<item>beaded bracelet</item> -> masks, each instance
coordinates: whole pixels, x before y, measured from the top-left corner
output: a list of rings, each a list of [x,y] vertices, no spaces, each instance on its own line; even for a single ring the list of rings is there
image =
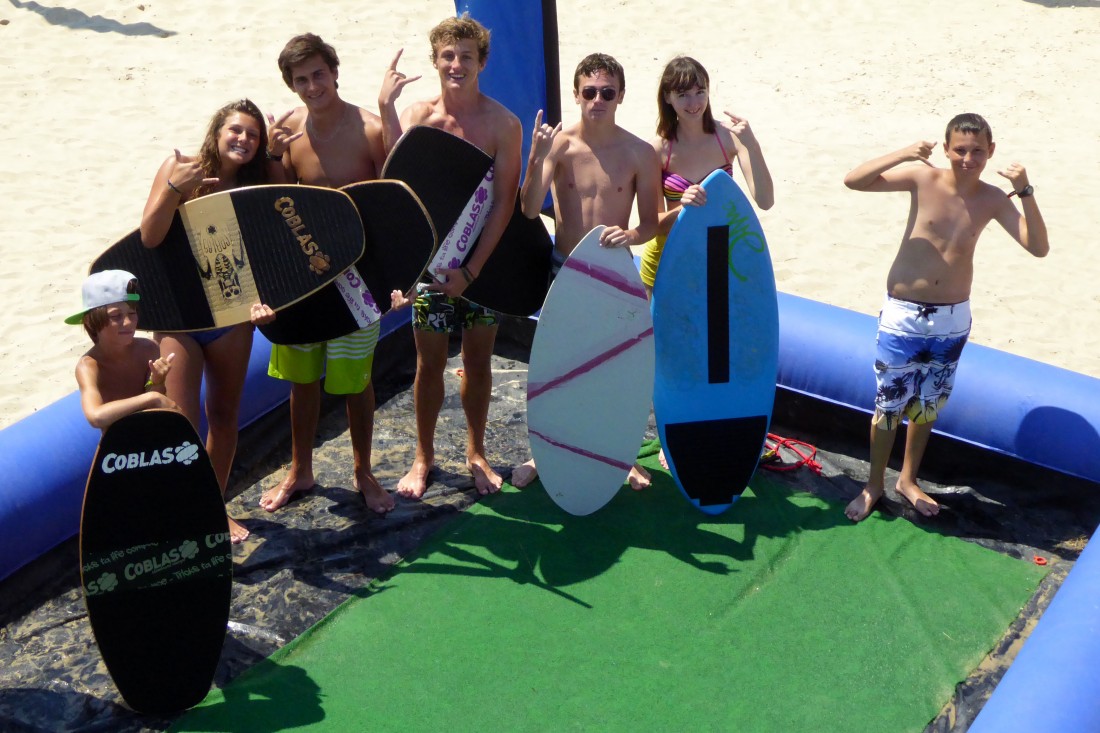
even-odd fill
[[[181,196],[183,196],[183,192],[178,188],[174,185],[170,179],[167,180],[167,185],[171,190],[175,192]]]

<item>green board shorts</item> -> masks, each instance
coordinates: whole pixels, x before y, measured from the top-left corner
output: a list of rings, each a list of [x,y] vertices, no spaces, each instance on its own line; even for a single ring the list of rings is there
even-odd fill
[[[301,384],[316,382],[324,375],[324,390],[330,394],[357,394],[363,391],[370,382],[375,349],[379,337],[381,322],[377,321],[368,327],[329,341],[309,344],[291,345],[273,345],[267,375],[280,379]]]
[[[417,287],[417,295],[413,307],[413,327],[417,330],[441,333],[451,333],[460,327],[465,330],[478,326],[492,326],[498,323],[497,313],[478,304],[460,297],[455,299],[440,292],[426,290],[427,285],[421,282]]]

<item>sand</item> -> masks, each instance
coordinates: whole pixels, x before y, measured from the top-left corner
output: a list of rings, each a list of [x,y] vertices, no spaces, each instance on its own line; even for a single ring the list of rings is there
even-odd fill
[[[851,192],[841,184],[845,172],[864,160],[922,139],[942,139],[944,124],[958,111],[977,111],[990,120],[998,148],[983,178],[1008,190],[994,170],[1014,160],[1026,165],[1050,232],[1051,254],[1034,260],[993,223],[980,242],[973,295],[974,341],[1100,378],[1100,298],[1095,287],[1096,259],[1089,255],[1098,221],[1092,173],[1100,167],[1100,100],[1091,83],[1100,64],[1100,2],[1004,0],[964,6],[944,0],[874,2],[695,3],[692,13],[656,15],[657,3],[558,0],[564,117],[577,119],[571,93],[572,69],[582,56],[597,49],[615,55],[627,69],[627,91],[619,122],[647,140],[654,133],[656,77],[669,57],[685,51],[711,71],[713,104],[750,119],[775,180],[776,206],[761,216],[771,246],[780,290],[868,313],[876,313],[907,212],[906,196]],[[82,330],[61,324],[78,307],[80,284],[94,256],[137,226],[154,172],[174,147],[194,153],[215,108],[246,95],[275,115],[299,103],[280,78],[275,59],[286,39],[299,32],[315,31],[335,46],[341,57],[341,94],[373,110],[383,70],[398,48],[406,47],[401,70],[427,77],[405,91],[406,102],[438,90],[428,58],[427,30],[455,9],[447,0],[394,3],[301,0],[279,11],[270,3],[79,1],[69,7],[11,0],[0,11],[0,93],[9,114],[0,136],[6,161],[0,196],[6,203],[0,222],[0,298],[8,313],[0,328],[0,426],[6,426],[75,390],[74,363],[88,345]],[[490,65],[509,64],[508,58],[491,57]]]

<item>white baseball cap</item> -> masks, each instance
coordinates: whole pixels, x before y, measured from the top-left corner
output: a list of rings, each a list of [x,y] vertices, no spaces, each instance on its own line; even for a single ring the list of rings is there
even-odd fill
[[[139,294],[126,292],[130,282],[136,279],[134,275],[122,270],[106,270],[89,275],[84,282],[82,288],[82,297],[83,309],[77,313],[65,319],[65,323],[72,325],[79,325],[88,311],[98,307],[120,302],[132,302],[140,300]]]

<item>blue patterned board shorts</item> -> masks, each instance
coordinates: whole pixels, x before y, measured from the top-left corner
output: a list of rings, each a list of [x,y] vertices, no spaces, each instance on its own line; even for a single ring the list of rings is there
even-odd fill
[[[971,313],[969,301],[953,304],[927,304],[895,299],[888,295],[879,316],[875,369],[877,389],[873,422],[880,429],[895,430],[904,416],[919,424],[934,422],[951,393],[959,359],[969,336],[971,324]]]
[[[498,322],[498,316],[496,312],[460,297],[456,298],[449,297],[442,293],[427,290],[427,283],[418,283],[417,294],[413,307],[413,327],[417,330],[441,333],[452,333],[459,326],[465,330],[478,326],[495,326]]]

